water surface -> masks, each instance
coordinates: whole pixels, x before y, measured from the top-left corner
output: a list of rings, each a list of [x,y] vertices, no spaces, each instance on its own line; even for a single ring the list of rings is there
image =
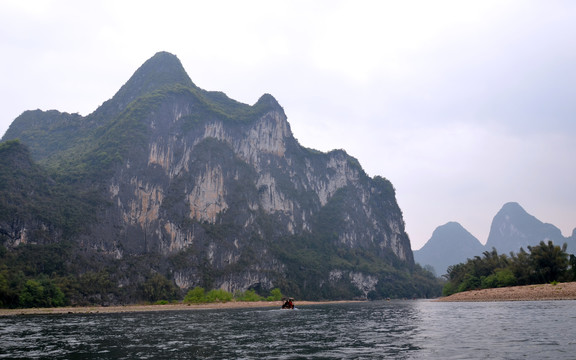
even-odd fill
[[[337,304],[305,306],[293,311],[265,308],[174,311],[108,314],[23,315],[0,318],[0,358],[67,359],[311,359],[576,359],[576,353],[576,301],[506,302],[480,303],[443,303],[418,300]]]

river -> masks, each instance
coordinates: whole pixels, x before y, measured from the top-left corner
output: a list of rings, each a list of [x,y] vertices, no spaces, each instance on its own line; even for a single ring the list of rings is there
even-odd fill
[[[576,301],[500,302],[478,303],[447,303],[422,300],[345,303],[305,306],[292,311],[266,308],[173,311],[105,314],[22,315],[0,317],[0,358],[63,359],[576,359]]]

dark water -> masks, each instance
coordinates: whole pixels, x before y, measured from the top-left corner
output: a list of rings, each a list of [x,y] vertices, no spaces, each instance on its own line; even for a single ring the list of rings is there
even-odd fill
[[[293,311],[264,308],[256,309],[200,310],[113,314],[85,314],[17,316],[0,318],[0,358],[71,359],[340,359],[576,359],[576,301],[472,303],[439,303],[427,301],[392,301],[308,306]]]

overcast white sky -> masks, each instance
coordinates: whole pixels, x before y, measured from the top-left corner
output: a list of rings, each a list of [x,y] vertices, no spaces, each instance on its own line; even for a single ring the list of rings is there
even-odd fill
[[[576,5],[576,1],[460,1],[170,1],[100,1],[0,0],[0,99],[0,137],[13,120],[25,110],[51,109],[87,115],[112,96],[142,63],[159,51],[168,51],[179,57],[193,82],[203,89],[224,91],[231,98],[253,105],[263,93],[271,93],[284,108],[294,134],[302,145],[324,151],[341,148],[358,159],[369,175],[382,175],[393,182],[414,250],[420,248],[431,236],[435,227],[456,220],[485,244],[493,217],[505,202],[515,201],[540,220],[556,225],[568,237],[576,225]]]

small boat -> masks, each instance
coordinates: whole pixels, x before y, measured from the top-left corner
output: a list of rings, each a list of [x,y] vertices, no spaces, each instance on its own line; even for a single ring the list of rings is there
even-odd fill
[[[290,298],[292,297],[288,298],[282,298],[283,304],[281,308],[282,309],[294,309],[294,298]]]

